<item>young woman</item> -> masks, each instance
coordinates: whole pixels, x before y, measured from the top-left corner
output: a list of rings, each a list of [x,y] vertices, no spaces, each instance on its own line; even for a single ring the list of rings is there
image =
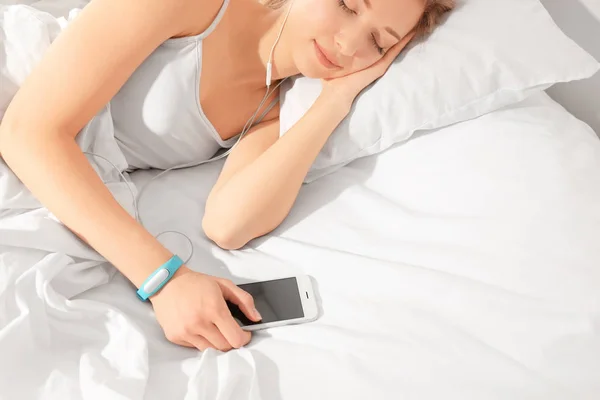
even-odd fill
[[[71,230],[93,247],[139,288],[148,277],[174,256],[115,201],[74,141],[78,133],[106,103],[110,102],[117,140],[131,168],[164,168],[211,157],[220,147],[230,147],[265,95],[267,66],[273,46],[272,81],[299,74],[323,80],[323,89],[312,109],[280,139],[278,107],[271,108],[232,151],[208,199],[202,227],[209,238],[224,249],[238,249],[252,239],[270,232],[284,220],[297,196],[305,176],[328,137],[349,111],[352,103],[361,90],[381,76],[410,40],[428,33],[453,6],[453,0],[271,0],[263,5],[254,0],[93,0],[55,41],[13,99],[0,126],[0,156],[36,197]],[[251,296],[228,281],[203,274],[181,266],[159,292],[150,297],[157,319],[170,342],[200,349],[211,347],[224,351],[247,344],[251,334],[240,329],[228,310],[225,299],[237,304],[250,319],[260,320]]]

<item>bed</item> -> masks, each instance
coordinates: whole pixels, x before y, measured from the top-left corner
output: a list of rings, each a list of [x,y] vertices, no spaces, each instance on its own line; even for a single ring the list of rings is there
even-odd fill
[[[1,331],[0,394],[5,399],[54,398],[151,399],[362,399],[433,398],[488,399],[596,399],[600,391],[600,280],[598,234],[600,230],[600,142],[589,127],[573,117],[543,92],[522,103],[474,120],[420,136],[379,156],[360,160],[305,187],[291,215],[278,230],[238,251],[223,251],[209,242],[199,230],[204,200],[219,171],[219,164],[170,173],[152,184],[140,210],[150,230],[177,229],[191,236],[196,248],[190,267],[240,282],[306,273],[316,279],[322,314],[315,323],[278,328],[257,333],[247,348],[225,354],[210,350],[203,353],[170,345],[164,338],[147,304],[140,303],[122,276],[109,272],[102,276],[83,261],[74,264],[79,273],[62,274],[52,293],[23,274],[15,278],[16,290],[33,290],[45,304],[29,299],[14,307],[4,299],[3,317],[14,317]],[[168,244],[185,255],[186,243],[174,236]],[[155,172],[144,171],[134,174],[135,183],[146,182]],[[68,301],[57,294],[90,285]],[[5,288],[3,297],[15,293]]]
[[[222,166],[221,162],[172,172],[150,184],[139,208],[149,231],[177,230],[186,233],[195,245],[190,267],[240,283],[309,273],[316,283],[321,315],[316,322],[257,332],[247,347],[226,353],[181,348],[166,342],[148,304],[140,302],[126,280],[82,244],[62,249],[60,244],[69,233],[55,226],[51,215],[39,216],[33,207],[23,217],[3,212],[0,220],[0,399],[204,399],[208,400],[335,399],[599,399],[600,388],[600,142],[592,128],[543,91],[522,102],[466,122],[423,133],[379,155],[358,160],[304,187],[292,212],[279,228],[238,251],[223,251],[208,240],[199,229],[205,200]],[[187,255],[188,243],[175,235],[163,240],[174,250]],[[138,171],[130,176],[138,186],[148,181],[157,171]],[[124,186],[114,185],[116,195],[128,196]],[[19,183],[2,181],[4,191]],[[27,232],[17,228],[31,221]]]

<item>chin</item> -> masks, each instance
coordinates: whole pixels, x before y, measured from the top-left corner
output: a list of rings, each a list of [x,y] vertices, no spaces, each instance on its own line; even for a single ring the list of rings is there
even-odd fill
[[[307,66],[305,67],[299,66],[299,70],[300,74],[306,77],[316,79],[320,79],[329,78],[323,73],[324,72],[313,66]]]
[[[296,66],[300,74],[306,77],[316,79],[323,79],[328,78],[332,75],[330,71],[325,70],[318,62],[316,59],[307,57],[305,54],[301,54],[294,57]]]

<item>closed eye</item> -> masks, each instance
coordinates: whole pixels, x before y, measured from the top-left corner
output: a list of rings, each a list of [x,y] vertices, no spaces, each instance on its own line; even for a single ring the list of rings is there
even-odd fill
[[[351,14],[355,14],[356,12],[351,9],[346,5],[345,0],[338,0],[338,5],[346,12]]]
[[[380,55],[384,55],[384,49],[378,44],[374,34],[371,34],[371,42],[373,46]],[[345,0],[338,0],[338,5],[346,12],[350,14],[356,14],[356,12],[348,7],[345,2]]]
[[[380,55],[383,55],[384,53],[384,49],[380,46],[378,44],[374,35],[373,33],[371,36],[371,41],[373,45]]]

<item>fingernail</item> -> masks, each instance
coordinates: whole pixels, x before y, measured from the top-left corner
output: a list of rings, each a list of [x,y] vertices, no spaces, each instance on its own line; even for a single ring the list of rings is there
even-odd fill
[[[257,309],[254,309],[253,312],[256,318],[260,320],[261,318],[262,320],[262,317],[260,313],[259,313]]]

